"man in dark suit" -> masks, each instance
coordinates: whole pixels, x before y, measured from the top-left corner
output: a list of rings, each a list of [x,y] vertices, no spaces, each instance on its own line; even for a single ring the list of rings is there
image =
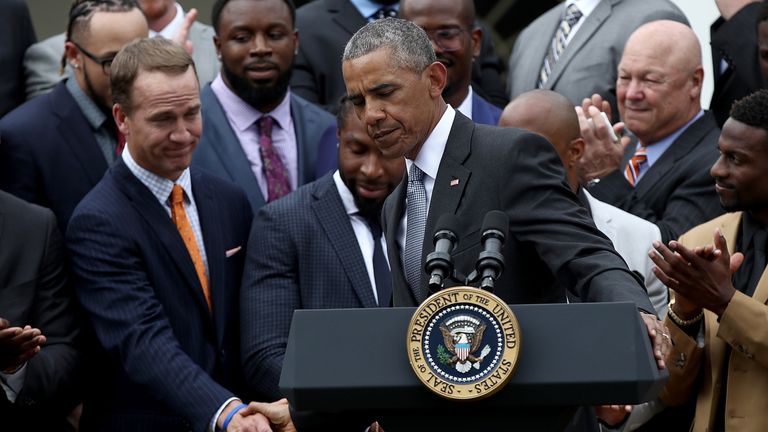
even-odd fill
[[[199,87],[191,56],[177,44],[160,37],[129,43],[116,57],[111,75],[114,119],[129,143],[126,151],[76,209],[67,232],[67,245],[72,255],[77,294],[94,330],[104,356],[97,371],[92,371],[96,385],[84,403],[81,430],[156,431],[270,430],[266,418],[245,407],[235,395],[243,380],[239,362],[239,326],[237,300],[252,212],[243,192],[234,185],[188,167],[201,133]]]
[[[132,40],[146,36],[148,31],[146,20],[135,2],[127,0],[87,0],[74,3],[70,10],[66,46],[67,61],[74,68],[74,77],[58,84],[51,93],[28,102],[7,115],[0,122],[0,188],[30,202],[50,208],[58,219],[59,227],[63,232],[76,205],[101,178],[120,150],[116,128],[110,114],[111,102],[108,74],[112,60],[121,47]]]
[[[470,274],[481,249],[480,230],[484,215],[491,210],[503,210],[511,220],[503,251],[506,269],[496,283],[496,294],[509,303],[566,302],[566,286],[584,301],[633,300],[638,306],[653,338],[659,363],[668,347],[661,324],[652,313],[653,308],[641,283],[590,220],[589,216],[565,183],[562,165],[552,145],[541,137],[518,129],[505,129],[477,125],[445,104],[441,96],[446,80],[446,68],[437,61],[429,40],[420,28],[407,21],[390,19],[370,23],[353,36],[344,51],[343,70],[349,97],[372,137],[386,158],[405,157],[408,174],[384,204],[383,219],[393,280],[393,302],[395,306],[415,306],[428,296],[428,276],[423,269],[438,218],[444,213],[454,213],[460,222],[456,231],[458,246],[451,255],[459,273]]]
[[[736,101],[763,87],[768,81],[764,81],[760,68],[760,57],[758,53],[758,23],[766,19],[764,13],[761,19],[761,9],[768,7],[768,2],[757,0],[726,0],[715,2],[721,15],[710,27],[710,34],[714,81],[714,89],[709,108],[714,114],[720,128],[728,117],[732,104]]]
[[[0,251],[0,384],[4,392],[0,393],[0,421],[5,431],[27,430],[66,431],[73,430],[65,419],[80,401],[80,356],[76,341],[80,328],[76,320],[68,269],[65,265],[63,243],[52,211],[28,203],[0,190],[0,237],[2,244]]]
[[[247,384],[256,396],[272,400],[279,399],[278,385],[293,311],[299,309],[386,307],[391,303],[391,281],[384,251],[384,240],[381,234],[380,211],[385,199],[403,177],[403,158],[385,160],[348,102],[342,104],[338,116],[339,170],[301,188],[293,194],[261,208],[257,213],[249,240],[249,252],[241,294],[243,357]]]
[[[437,3],[427,0],[407,0],[400,3],[401,8],[400,16],[420,26],[427,32],[438,59],[446,67],[448,75],[443,95],[444,100],[454,108],[477,123],[492,125],[497,125],[502,110],[487,101],[473,90],[471,83],[472,66],[480,53],[483,30],[476,25],[474,1],[470,0],[455,0]]]
[[[25,100],[23,59],[26,49],[36,41],[36,37],[26,2],[22,0],[6,0],[0,7],[0,40],[5,41],[0,46],[0,89],[0,118],[20,104]]]
[[[221,72],[213,82],[202,90],[203,117],[206,127],[193,163],[237,184],[245,190],[254,211],[266,203],[281,197],[300,186],[315,179],[315,165],[318,143],[323,132],[334,123],[331,115],[290,92],[288,85],[298,44],[298,35],[294,28],[294,6],[290,0],[218,0],[213,7],[212,19],[216,35],[214,41],[222,61]]]
[[[344,46],[352,35],[361,27],[378,16],[394,16],[399,6],[397,1],[389,0],[363,1],[349,0],[314,0],[297,9],[297,27],[302,36],[302,40],[296,60],[295,71],[291,81],[291,86],[295,92],[311,102],[316,103],[333,112],[338,109],[338,101],[346,92],[340,62]],[[479,59],[472,65],[472,80],[476,84],[475,90],[480,92],[486,98],[498,106],[504,106],[508,100],[500,77],[503,67],[494,47],[489,34],[485,34],[481,45]],[[380,9],[387,13],[379,13]]]
[[[722,213],[709,169],[718,156],[716,145],[720,131],[712,113],[701,110],[700,97],[703,75],[699,42],[690,27],[674,21],[658,21],[642,25],[628,40],[618,70],[617,91],[619,111],[624,122],[613,126],[616,135],[625,126],[638,139],[632,144],[628,136],[616,141],[609,138],[609,129],[601,117],[599,106],[610,116],[610,109],[597,95],[577,109],[582,127],[582,134],[587,144],[582,166],[582,180],[590,183],[589,192],[598,199],[654,223],[659,227],[664,242],[674,239],[690,228]]]

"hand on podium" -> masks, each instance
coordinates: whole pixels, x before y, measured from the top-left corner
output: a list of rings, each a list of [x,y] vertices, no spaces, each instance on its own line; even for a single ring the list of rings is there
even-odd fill
[[[659,369],[665,369],[665,364],[664,360],[671,349],[671,341],[668,330],[663,322],[658,319],[656,315],[640,311],[640,315],[647,328],[649,336],[651,340],[654,356],[656,359]]]

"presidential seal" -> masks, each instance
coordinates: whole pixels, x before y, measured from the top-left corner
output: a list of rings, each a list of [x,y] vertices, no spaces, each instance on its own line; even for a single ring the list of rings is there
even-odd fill
[[[519,322],[507,305],[492,293],[473,287],[454,287],[439,291],[428,298],[415,312],[408,327],[407,349],[410,363],[417,376],[428,389],[445,398],[456,400],[472,400],[487,397],[501,389],[511,377],[517,362],[520,346]]]

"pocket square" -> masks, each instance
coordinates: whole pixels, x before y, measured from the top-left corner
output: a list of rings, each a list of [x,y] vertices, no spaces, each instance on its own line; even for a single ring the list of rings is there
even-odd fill
[[[239,246],[228,250],[226,250],[225,255],[228,258],[232,256],[241,250],[242,248],[243,247]]]

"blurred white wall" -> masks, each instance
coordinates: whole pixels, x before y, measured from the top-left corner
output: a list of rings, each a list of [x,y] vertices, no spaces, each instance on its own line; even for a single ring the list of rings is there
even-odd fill
[[[714,0],[672,0],[684,13],[688,19],[694,31],[699,38],[702,50],[702,60],[704,69],[705,79],[703,85],[701,101],[703,107],[708,108],[713,90],[713,82],[712,61],[710,43],[710,25],[720,16]]]

